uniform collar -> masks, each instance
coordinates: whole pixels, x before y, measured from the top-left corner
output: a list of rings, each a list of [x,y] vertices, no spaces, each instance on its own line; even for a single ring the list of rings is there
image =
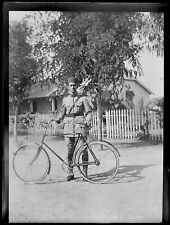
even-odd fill
[[[77,97],[78,96],[77,93],[75,94],[69,94],[70,97]]]

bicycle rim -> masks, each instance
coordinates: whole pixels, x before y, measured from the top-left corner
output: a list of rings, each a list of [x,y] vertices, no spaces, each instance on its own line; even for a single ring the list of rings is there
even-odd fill
[[[50,160],[48,155],[44,149],[41,149],[41,151],[38,156],[36,158],[39,147],[40,146],[28,145],[26,146],[24,146],[17,150],[18,151],[14,154],[13,161],[13,167],[14,171],[18,178],[26,183],[39,183],[43,180],[44,180],[48,173],[50,169]]]
[[[78,168],[85,180],[92,183],[106,183],[110,181],[116,174],[118,170],[119,164],[119,158],[117,153],[113,147],[107,143],[106,142],[98,141],[90,141],[92,142],[88,143],[88,147],[81,148],[78,152],[77,155],[77,166]],[[88,153],[88,160],[83,160],[84,155],[83,157],[85,149],[87,149]],[[85,167],[87,167],[87,177],[84,171]]]

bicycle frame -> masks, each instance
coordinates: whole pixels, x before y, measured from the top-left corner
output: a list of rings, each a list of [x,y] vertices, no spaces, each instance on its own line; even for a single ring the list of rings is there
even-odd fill
[[[84,136],[80,133],[67,133],[63,135],[73,135],[73,138],[75,135],[76,140],[74,147],[73,161],[75,158],[76,154],[80,148],[84,147],[85,146],[87,146],[93,155],[96,161],[97,161],[97,159],[94,154],[89,147],[87,142]],[[46,134],[46,130],[48,129],[46,129],[43,135],[41,142],[41,144],[37,143],[34,143],[39,146],[38,150],[34,158],[30,164],[32,164],[38,157],[41,151],[41,149],[45,150],[46,152],[46,148],[53,153],[57,158],[61,160],[64,164],[68,166],[68,163],[65,162],[64,159],[61,158],[49,145],[44,142],[46,136],[49,136],[47,135]],[[78,148],[76,148],[78,143],[81,138],[83,139],[84,143],[83,145],[82,145]],[[77,166],[77,165],[74,160],[74,162],[72,166]],[[78,136],[77,138],[76,136],[77,134]],[[44,146],[46,147],[45,149]]]
[[[45,179],[48,174],[50,174],[51,168],[52,166],[49,151],[52,153],[59,159],[63,169],[65,172],[69,172],[69,167],[77,167],[84,179],[92,183],[104,183],[108,181],[114,177],[117,172],[119,165],[119,159],[120,155],[117,149],[110,143],[104,140],[87,140],[87,136],[82,133],[63,133],[67,137],[73,137],[73,150],[72,148],[73,153],[71,165],[65,158],[65,160],[59,155],[60,151],[59,149],[51,148],[45,141],[45,137],[50,135],[47,134],[47,130],[50,124],[53,120],[49,122],[42,122],[41,125],[45,128],[42,136],[40,142],[34,142],[34,145],[30,144],[23,146],[18,149],[14,155],[13,160],[13,167],[16,174],[22,181],[30,183],[38,183]],[[40,165],[41,162],[45,162],[46,170],[43,170],[40,176],[36,178],[32,178],[27,175],[34,175],[35,171],[39,172],[39,168],[42,168],[43,164]],[[21,166],[23,162],[27,162],[24,165],[23,170],[19,171],[21,167],[17,167],[17,162]],[[31,156],[30,153],[28,158],[26,154],[25,159],[21,157],[25,154],[25,152],[28,153],[31,151]],[[35,167],[31,167],[31,171],[27,169],[35,162]],[[104,178],[104,181],[100,180],[100,177]],[[40,158],[42,154],[44,158]],[[33,171],[33,174],[29,173],[29,172]],[[101,165],[98,169],[97,167]],[[106,170],[104,169],[106,165]],[[86,172],[88,168],[88,173]],[[100,170],[102,168],[103,172]],[[37,160],[40,159],[40,161]]]
[[[76,140],[74,146],[74,150],[72,164],[73,168],[75,166],[80,166],[87,165],[87,163],[81,162],[83,163],[76,164],[76,156],[79,150],[83,148],[83,149],[88,148],[88,149],[93,157],[94,161],[95,162],[88,162],[88,165],[93,165],[91,164],[99,165],[99,162],[95,155],[89,146],[89,144],[87,144],[91,142],[87,142],[86,138],[80,133],[66,133],[62,135],[68,135],[76,138]],[[44,142],[46,136],[49,136],[45,133],[47,132],[47,127],[45,127],[45,132],[43,134],[42,141],[41,139],[41,144],[35,143],[36,144],[40,147],[39,148],[34,158],[31,163],[33,163],[38,157],[42,148],[45,152],[46,150],[44,147],[44,146],[50,151],[59,159],[66,165],[68,166],[68,163],[63,160],[50,146]],[[84,143],[84,144],[77,148],[78,143],[80,139],[82,139]],[[117,151],[116,151],[119,157],[120,155],[118,151]],[[103,142],[107,143],[109,142],[105,141]]]
[[[66,165],[68,165],[54,150],[47,144],[44,142],[44,140],[47,135],[46,134],[46,130],[43,135],[42,142],[41,140],[41,144],[37,143],[34,144],[37,144],[39,147],[40,151],[38,151],[36,155],[33,160],[33,161],[36,160],[36,159],[40,153],[42,148],[44,150],[46,151],[46,149],[42,146],[44,146],[49,150],[57,157]]]

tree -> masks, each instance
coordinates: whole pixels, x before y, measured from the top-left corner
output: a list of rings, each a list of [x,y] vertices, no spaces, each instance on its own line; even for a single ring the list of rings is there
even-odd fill
[[[68,76],[74,76],[78,79],[80,83],[88,77],[91,81],[87,87],[97,95],[98,122],[99,126],[99,139],[101,139],[101,106],[101,95],[103,87],[111,84],[112,83],[115,94],[118,94],[122,89],[124,81],[124,77],[135,75],[136,77],[142,73],[141,66],[138,60],[138,54],[143,48],[145,43],[143,42],[137,43],[134,38],[138,36],[142,40],[148,35],[150,30],[154,32],[155,29],[150,28],[148,19],[146,15],[142,13],[94,12],[61,12],[36,12],[27,20],[28,22],[32,18],[34,22],[34,25],[27,23],[30,30],[29,40],[33,47],[33,55],[38,61],[41,73],[43,79],[44,74],[48,74],[52,77],[57,77],[61,84],[65,84]],[[131,69],[126,68],[127,63],[132,65]],[[148,38],[148,43],[152,43],[152,40]],[[158,42],[159,38],[154,40]],[[144,33],[148,31],[146,35]]]
[[[164,54],[164,14],[160,12],[144,12],[146,13],[141,13],[141,17],[142,19],[138,21],[138,28],[136,33],[136,37],[138,37],[138,41],[140,41],[149,52],[156,52],[157,54],[157,56],[163,56]]]
[[[155,98],[154,98],[148,102],[147,107],[149,110],[156,112],[156,113],[158,117],[159,123],[160,121],[161,128],[163,128],[163,124],[164,110],[164,97],[157,97]]]
[[[9,96],[10,100],[13,104],[14,108],[14,113],[15,117],[14,122],[14,138],[16,142],[17,140],[17,126],[18,112],[19,106],[21,101],[28,96],[30,86],[35,80],[34,78],[36,74],[36,67],[37,69],[36,61],[30,57],[31,50],[32,50],[30,45],[28,44],[26,40],[27,36],[27,31],[24,23],[18,23],[14,22],[10,24],[9,29]]]
[[[27,26],[28,33],[28,37],[27,38],[29,43],[32,47],[32,56],[37,62],[38,69],[37,71],[38,75],[37,77],[38,81],[42,83],[46,82],[46,79],[50,78],[52,82],[56,82],[56,74],[58,70],[58,65],[59,67],[58,61],[55,56],[55,52],[51,46],[55,46],[59,39],[59,36],[55,34],[53,27],[55,24],[58,18],[59,14],[59,12],[44,11],[37,11],[30,13],[30,15],[25,16],[24,20]]]
[[[133,66],[136,76],[139,71],[139,64],[137,54],[141,50],[140,45],[133,44],[133,35],[136,29],[136,24],[133,19],[135,14],[120,13],[86,12],[62,12],[55,26],[56,34],[60,36],[60,40],[54,45],[55,57],[60,65],[59,75],[59,79],[67,78],[70,75],[77,77],[80,83],[87,77],[91,79],[91,82],[87,88],[96,92],[97,98],[98,119],[99,129],[99,139],[101,139],[101,106],[100,108],[101,102],[102,89],[106,86],[112,83],[114,92],[119,92],[120,89],[116,88],[123,85],[124,77],[132,75],[132,70],[128,71],[125,65],[125,61],[129,61]]]

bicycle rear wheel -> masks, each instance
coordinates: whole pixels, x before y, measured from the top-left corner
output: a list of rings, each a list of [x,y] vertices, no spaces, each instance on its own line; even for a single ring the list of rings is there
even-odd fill
[[[25,182],[26,183],[39,183],[43,180],[44,180],[50,170],[50,160],[48,155],[46,151],[38,146],[30,145],[26,145],[28,146],[23,146],[16,151],[13,158],[13,167],[14,171],[18,178]]]
[[[118,154],[116,150],[113,146],[108,144],[108,143],[100,141],[92,141],[88,143],[88,146],[89,147],[85,146],[78,151],[76,159],[78,168],[85,180],[92,183],[105,183],[111,180],[116,174],[118,170],[119,166],[119,158]],[[83,157],[84,151],[88,151],[88,161],[83,160]],[[85,165],[87,168],[88,166],[88,170],[87,177],[84,171]]]

